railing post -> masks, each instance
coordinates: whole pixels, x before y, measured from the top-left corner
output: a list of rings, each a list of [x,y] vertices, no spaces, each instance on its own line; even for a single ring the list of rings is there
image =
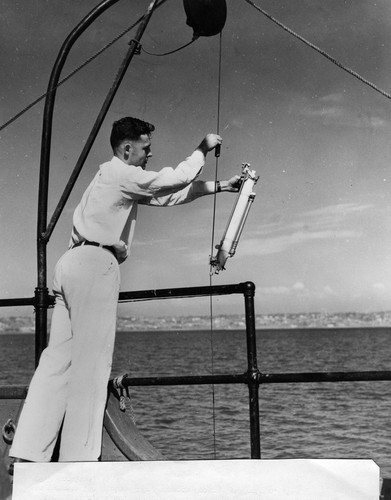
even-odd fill
[[[35,366],[37,367],[39,362],[40,356],[42,352],[46,347],[47,343],[47,311],[50,304],[50,299],[49,292],[47,287],[37,287],[35,290],[35,332],[39,333],[35,335]]]
[[[259,413],[259,388],[260,374],[257,365],[256,331],[255,326],[255,310],[254,306],[255,286],[252,282],[246,282],[244,290],[247,347],[248,373],[249,406],[250,416],[250,429],[251,451],[251,458],[260,460],[261,456],[260,436]]]

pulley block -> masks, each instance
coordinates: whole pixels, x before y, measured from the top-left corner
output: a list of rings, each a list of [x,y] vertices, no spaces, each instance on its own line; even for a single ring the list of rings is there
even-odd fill
[[[226,21],[227,13],[226,0],[184,0],[183,2],[185,11],[187,16],[187,24],[193,29],[194,37],[203,36],[211,36],[219,34],[224,27]]]

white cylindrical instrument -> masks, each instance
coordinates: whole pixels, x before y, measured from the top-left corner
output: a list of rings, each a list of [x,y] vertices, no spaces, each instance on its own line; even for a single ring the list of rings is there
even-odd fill
[[[251,206],[255,198],[255,193],[252,191],[258,179],[256,172],[250,169],[250,164],[244,163],[242,170],[242,183],[234,206],[223,237],[219,245],[215,246],[218,250],[216,256],[211,258],[210,263],[215,270],[216,275],[220,270],[224,270],[227,259],[235,254],[238,243]]]

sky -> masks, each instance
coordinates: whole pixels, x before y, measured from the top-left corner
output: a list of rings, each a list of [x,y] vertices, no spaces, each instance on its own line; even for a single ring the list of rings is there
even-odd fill
[[[227,0],[227,20],[221,36],[221,74],[219,94],[219,36],[203,37],[184,49],[162,58],[145,52],[163,53],[180,47],[193,38],[181,0],[170,0],[155,12],[142,39],[143,51],[133,60],[105,120],[81,174],[48,246],[48,285],[56,262],[68,246],[74,208],[99,165],[112,157],[108,139],[112,122],[124,116],[137,116],[156,125],[148,169],[174,166],[191,153],[207,133],[219,131],[223,139],[220,160],[209,154],[201,179],[214,179],[216,167],[221,180],[241,173],[241,163],[248,162],[257,173],[256,197],[234,257],[227,261],[226,270],[209,277],[209,261],[212,245],[220,242],[236,196],[225,192],[217,196],[213,235],[213,196],[204,197],[188,205],[161,209],[141,206],[131,256],[121,267],[121,291],[237,283],[250,280],[256,284],[256,314],[323,312],[367,312],[391,310],[391,170],[391,101],[271,22],[245,0]],[[0,133],[0,224],[2,239],[0,250],[0,298],[32,297],[36,286],[36,245],[37,201],[43,100]],[[391,3],[387,0],[257,0],[258,6],[381,89],[391,92]],[[0,125],[45,92],[52,67],[64,40],[79,21],[97,4],[96,0],[3,0],[0,16]],[[65,186],[135,31],[125,36],[58,89],[53,130],[49,201],[49,219]],[[73,47],[63,72],[63,77],[136,21],[149,4],[149,0],[120,1],[93,24]],[[211,306],[208,298],[120,305],[122,315],[208,314]],[[212,308],[218,313],[243,313],[242,297],[215,297]],[[2,314],[27,313],[26,309],[10,308]]]

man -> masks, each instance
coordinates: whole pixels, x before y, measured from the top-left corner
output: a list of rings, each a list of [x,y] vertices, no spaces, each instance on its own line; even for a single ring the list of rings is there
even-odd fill
[[[238,192],[240,182],[239,175],[220,183],[196,180],[202,169],[207,153],[221,144],[221,137],[215,134],[208,134],[192,154],[175,168],[166,167],[159,171],[146,171],[146,165],[151,155],[151,136],[155,126],[136,118],[126,117],[114,123],[110,139],[114,156],[110,161],[103,164],[86,190],[74,213],[72,234],[69,249],[56,264],[53,289],[56,299],[56,304],[53,312],[49,344],[43,352],[37,369],[31,382],[10,453],[16,460],[45,462],[50,461],[62,425],[59,461],[97,461],[100,455],[102,427],[115,338],[117,306],[120,282],[119,265],[127,258],[134,231],[138,204],[164,206],[186,203],[202,196],[220,191]]]

